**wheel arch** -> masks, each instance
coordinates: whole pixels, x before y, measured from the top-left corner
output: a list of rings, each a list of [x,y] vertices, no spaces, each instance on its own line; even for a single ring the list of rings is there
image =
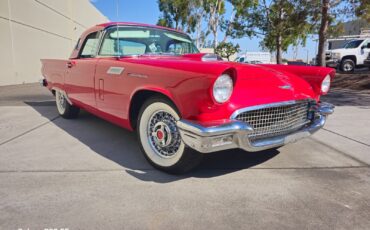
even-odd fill
[[[349,59],[353,61],[356,66],[357,64],[357,57],[354,55],[347,55],[343,57],[342,56],[342,61],[347,60],[345,59]]]
[[[173,105],[177,111],[181,115],[178,104],[175,101],[171,93],[165,90],[156,88],[143,88],[135,91],[132,95],[130,99],[129,112],[129,122],[132,129],[136,129],[137,124],[136,122],[138,118],[139,113],[144,101],[145,101],[150,98],[155,96],[162,97],[166,99],[173,104]]]

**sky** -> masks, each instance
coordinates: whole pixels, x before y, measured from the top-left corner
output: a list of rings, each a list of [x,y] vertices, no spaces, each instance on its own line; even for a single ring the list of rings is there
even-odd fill
[[[156,24],[158,19],[161,14],[158,8],[157,0],[94,0],[90,0],[101,13],[102,13],[111,21],[134,22],[150,24]],[[306,43],[306,47],[298,46],[297,58],[306,61],[308,53],[309,61],[316,55],[317,51],[317,42],[312,38],[308,38]],[[229,41],[239,44],[241,49],[241,53],[248,51],[261,51],[261,47],[259,45],[260,39],[256,37],[250,38],[246,38],[240,39],[229,39]],[[288,52],[284,53],[282,57],[289,59],[293,59],[295,53],[292,48],[289,48]],[[227,3],[225,17],[228,18],[231,13],[231,7]],[[220,33],[219,40],[223,39],[222,38],[222,33]],[[117,1],[118,1],[118,17],[117,14]],[[213,39],[211,35],[207,38]]]

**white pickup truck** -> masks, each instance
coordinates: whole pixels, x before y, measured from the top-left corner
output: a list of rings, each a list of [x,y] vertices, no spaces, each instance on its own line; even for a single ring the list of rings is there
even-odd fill
[[[344,72],[353,72],[356,67],[365,65],[364,61],[368,58],[370,51],[370,38],[362,39],[351,40],[342,47],[344,48],[334,49],[326,51],[326,65],[329,67],[335,68],[339,67],[340,70]]]

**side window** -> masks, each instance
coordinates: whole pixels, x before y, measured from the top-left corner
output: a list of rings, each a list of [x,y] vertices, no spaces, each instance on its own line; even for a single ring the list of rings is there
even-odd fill
[[[368,40],[364,42],[364,45],[363,45],[365,49],[370,49],[370,40]]]
[[[146,45],[138,42],[126,41],[121,40],[120,43],[120,53],[124,55],[138,55],[145,54],[146,49]]]
[[[90,34],[86,37],[86,38],[80,52],[80,58],[90,58],[95,56],[99,39],[99,32],[95,32]]]
[[[171,41],[172,42],[168,47],[167,51],[165,51],[169,53],[180,54],[191,53],[192,49],[191,44],[183,42],[179,42]]]
[[[171,44],[170,44],[168,48],[168,52],[178,54],[182,54],[183,52],[183,48],[181,44],[173,43]]]

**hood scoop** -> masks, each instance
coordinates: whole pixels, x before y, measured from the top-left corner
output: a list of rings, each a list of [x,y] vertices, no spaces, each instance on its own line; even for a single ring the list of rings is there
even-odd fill
[[[200,59],[203,61],[223,61],[223,59],[219,56],[217,54],[213,54],[209,53],[207,54],[206,54]]]
[[[198,53],[194,54],[186,54],[182,55],[183,57],[188,58],[195,60],[204,61],[223,61],[223,59],[219,56],[217,54],[207,53]]]

